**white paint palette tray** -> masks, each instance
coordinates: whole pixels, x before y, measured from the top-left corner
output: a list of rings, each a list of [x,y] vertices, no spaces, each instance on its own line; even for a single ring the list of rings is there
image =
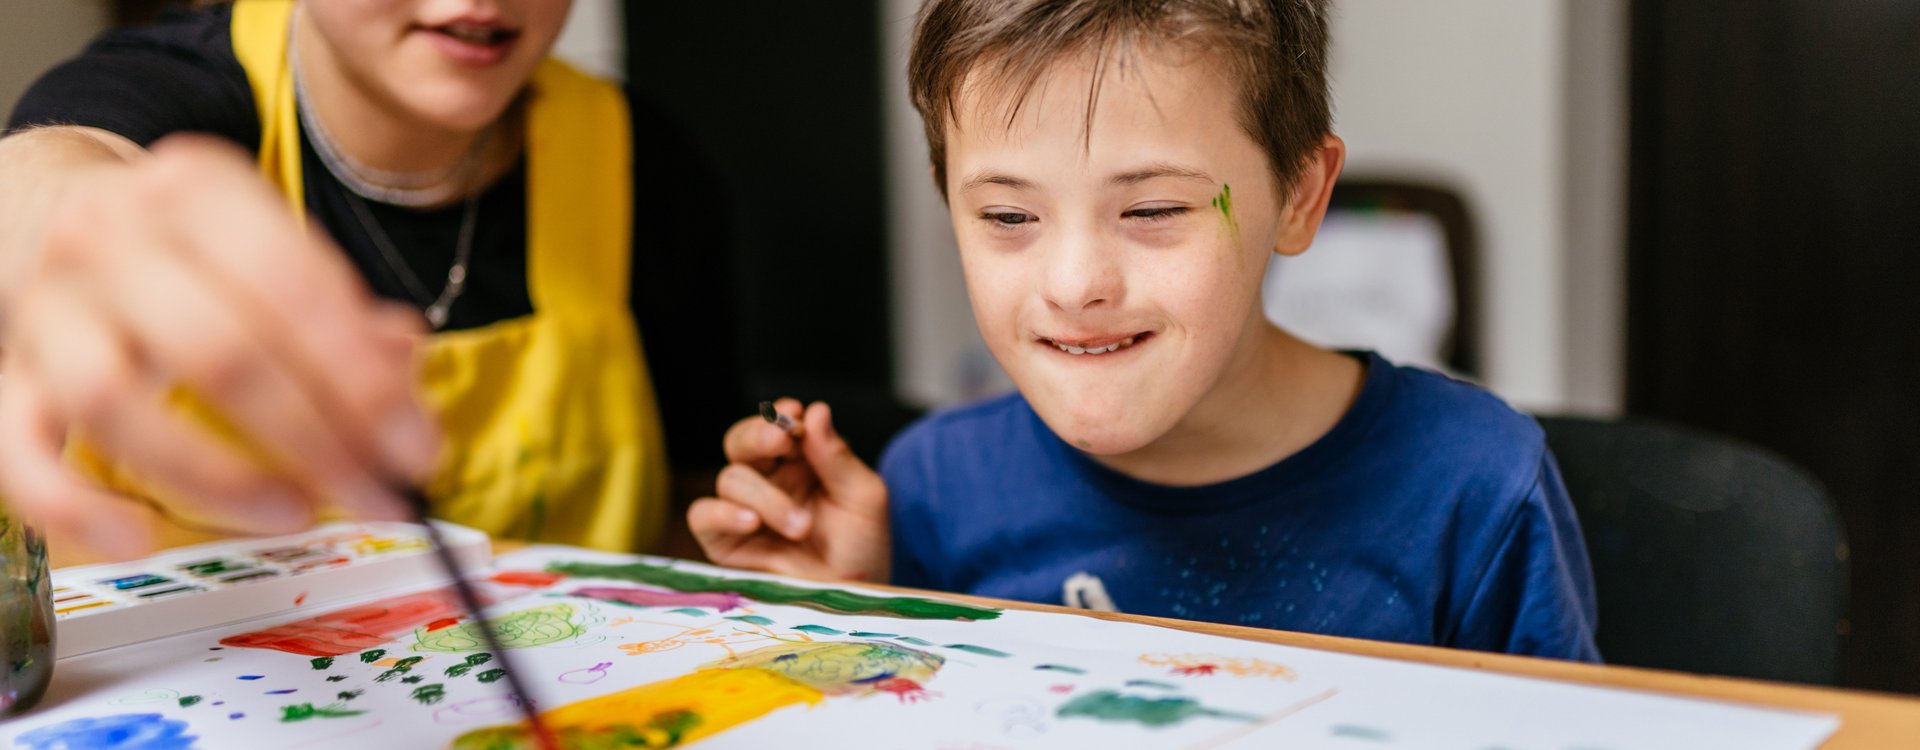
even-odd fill
[[[445,580],[423,527],[405,523],[336,523],[298,534],[279,537],[226,541],[183,547],[133,562],[60,568],[52,573],[58,659],[235,621],[394,588],[413,586]],[[486,534],[463,526],[434,521],[462,569],[479,569],[490,563],[491,545]]]

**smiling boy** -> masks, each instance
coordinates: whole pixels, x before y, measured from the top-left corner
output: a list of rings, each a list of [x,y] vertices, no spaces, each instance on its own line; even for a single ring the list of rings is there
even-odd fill
[[[1344,144],[1331,133],[1326,79],[1327,9],[1321,0],[932,0],[922,12],[909,70],[913,100],[925,120],[934,177],[948,200],[977,325],[1019,393],[927,417],[894,440],[873,476],[833,433],[826,405],[781,404],[806,425],[798,441],[765,423],[741,421],[726,438],[731,465],[689,517],[707,553],[721,563],[804,575],[891,579],[896,584],[1218,622],[1594,661],[1592,584],[1579,528],[1538,426],[1486,392],[1429,372],[1396,366],[1370,353],[1333,353],[1304,343],[1263,318],[1259,289],[1268,259],[1308,249],[1344,159]]]

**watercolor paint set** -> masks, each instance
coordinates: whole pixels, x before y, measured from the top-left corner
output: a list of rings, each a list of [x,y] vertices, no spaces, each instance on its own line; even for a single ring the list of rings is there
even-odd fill
[[[404,523],[337,523],[289,536],[217,542],[181,548],[135,562],[71,567],[52,571],[52,595],[57,626],[56,653],[59,658],[102,650],[166,634],[185,632],[246,618],[325,603],[378,590],[430,583],[444,578],[421,526]],[[491,554],[490,542],[483,532],[437,521],[453,554],[465,567],[485,567]]]

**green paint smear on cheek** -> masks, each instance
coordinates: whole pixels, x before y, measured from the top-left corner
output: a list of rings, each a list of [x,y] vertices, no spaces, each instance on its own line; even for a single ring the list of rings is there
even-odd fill
[[[1229,185],[1223,183],[1222,190],[1212,199],[1211,204],[1219,210],[1225,220],[1230,231],[1238,235],[1237,221],[1232,210],[1231,190]]]
[[[1059,718],[1084,717],[1107,722],[1130,722],[1152,727],[1172,726],[1196,717],[1209,717],[1241,721],[1253,721],[1259,718],[1251,715],[1218,711],[1207,708],[1189,698],[1150,698],[1123,695],[1110,689],[1082,695],[1060,707],[1057,712]]]
[[[613,565],[584,563],[555,563],[548,566],[550,571],[576,577],[622,580],[658,586],[682,592],[730,592],[766,603],[799,605],[852,614],[882,614],[914,619],[945,620],[991,620],[1000,616],[1001,610],[914,597],[885,597],[860,594],[838,589],[818,589],[765,580],[727,578],[643,563]]]

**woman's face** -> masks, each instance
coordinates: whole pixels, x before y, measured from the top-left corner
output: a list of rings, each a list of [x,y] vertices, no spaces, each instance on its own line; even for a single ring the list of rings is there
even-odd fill
[[[573,0],[306,0],[300,4],[331,58],[351,85],[386,110],[403,113],[420,122],[453,130],[475,130],[497,119],[550,50],[567,17]]]

